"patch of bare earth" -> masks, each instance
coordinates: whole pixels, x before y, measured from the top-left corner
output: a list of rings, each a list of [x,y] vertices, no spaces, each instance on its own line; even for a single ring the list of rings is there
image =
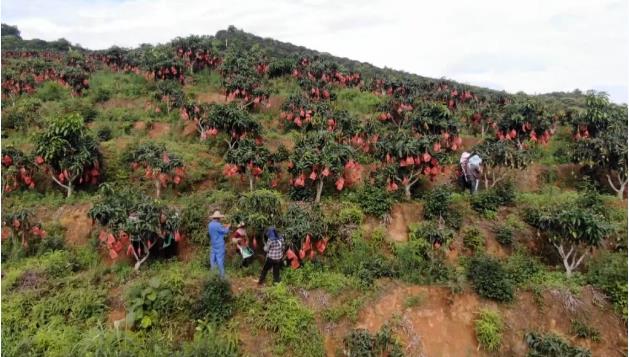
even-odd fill
[[[102,109],[124,108],[127,109],[134,109],[138,108],[149,109],[151,105],[149,101],[145,99],[141,98],[137,98],[133,99],[129,98],[112,98],[103,103],[99,103],[97,106]]]
[[[391,222],[388,227],[388,235],[391,240],[399,242],[408,241],[408,225],[412,223],[416,223],[422,220],[423,209],[419,203],[411,202],[409,203],[401,203],[393,205],[391,212]]]
[[[45,275],[36,271],[26,271],[22,276],[17,286],[17,290],[23,290],[38,289],[43,287],[47,285],[47,279]]]
[[[122,297],[122,287],[117,287],[110,290],[108,294],[107,304],[110,309],[107,315],[107,320],[109,325],[119,328],[124,328],[126,314]]]
[[[58,209],[51,219],[56,220],[65,228],[65,241],[69,244],[74,246],[83,245],[88,242],[92,228],[92,220],[88,217],[88,213],[92,206],[91,202],[82,204],[64,206]]]
[[[146,130],[146,122],[142,121],[137,121],[133,123],[133,128],[138,131],[142,131]]]
[[[550,332],[560,335],[571,343],[590,349],[594,356],[626,356],[627,335],[625,327],[621,319],[611,311],[609,304],[599,301],[601,296],[588,287],[577,297],[570,296],[563,292],[549,291],[542,294],[541,307],[530,292],[519,292],[516,301],[511,304],[499,304],[479,298],[475,293],[468,291],[453,296],[447,288],[435,286],[410,286],[397,282],[387,282],[388,286],[376,300],[361,311],[356,327],[366,329],[372,332],[378,331],[384,323],[389,323],[406,348],[406,354],[413,356],[484,356],[489,355],[478,348],[474,330],[474,320],[479,309],[487,307],[500,310],[505,326],[502,346],[497,356],[524,356],[528,351],[524,338],[525,333],[532,331]],[[571,321],[575,318],[579,318],[601,332],[601,341],[596,343],[575,337],[570,333]],[[405,306],[406,298],[417,295],[421,297],[419,304],[409,307]]]
[[[204,92],[206,93],[201,93],[197,94],[197,98],[198,102],[203,103],[228,103],[229,101],[227,97],[223,94],[216,92]]]
[[[153,139],[161,137],[166,135],[170,132],[171,128],[170,124],[166,123],[158,122],[156,122],[152,124],[150,129],[148,133],[149,137]]]

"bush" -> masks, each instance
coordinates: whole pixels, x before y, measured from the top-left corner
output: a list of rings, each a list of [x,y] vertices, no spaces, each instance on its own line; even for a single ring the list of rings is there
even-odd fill
[[[160,319],[174,310],[174,303],[173,292],[168,285],[161,283],[160,278],[154,277],[147,283],[142,282],[131,287],[127,293],[126,304],[127,313],[126,318],[127,325],[144,329],[148,329],[159,324]]]
[[[289,285],[309,290],[316,289],[322,289],[334,295],[338,295],[344,290],[350,288],[358,287],[359,283],[356,278],[326,269],[323,265],[316,262],[306,263],[299,269],[295,270],[290,269],[283,273],[283,280]]]
[[[495,229],[495,237],[499,244],[500,244],[507,247],[512,245],[513,241],[513,230],[511,227],[507,226],[500,226]]]
[[[580,320],[571,320],[571,333],[575,335],[576,337],[581,338],[586,338],[596,342],[600,341],[601,336],[599,331],[595,328],[590,326],[584,322]]]
[[[351,246],[343,247],[338,247],[342,255],[336,257],[335,263],[337,267],[342,273],[356,278],[360,281],[360,285],[365,288],[369,287],[373,284],[374,280],[383,277],[390,277],[395,275],[393,267],[393,262],[389,259],[382,255],[380,251],[371,245],[363,238],[361,237],[355,239],[351,242]]]
[[[627,315],[627,293],[628,289],[627,282],[627,256],[623,253],[614,253],[606,252],[591,260],[587,274],[587,282],[600,289],[607,294],[618,312],[626,319]]]
[[[358,207],[352,206],[348,206],[350,207],[345,207],[341,209],[338,213],[338,219],[340,224],[347,225],[358,225],[362,224],[364,217],[362,210]]]
[[[206,223],[208,219],[208,199],[200,195],[192,195],[185,198],[182,211],[181,220],[181,230],[187,239],[196,244],[203,246],[209,246],[209,238]],[[223,209],[222,212],[226,212]]]
[[[413,224],[409,225],[409,241],[418,240],[424,240],[432,245],[436,243],[443,245],[448,243],[454,237],[454,233],[451,229],[444,227],[439,227],[436,223],[432,222],[424,222],[420,224]]]
[[[348,335],[344,337],[343,342],[345,349],[349,356],[356,357],[386,356],[391,357],[403,356],[402,348],[399,342],[395,339],[389,326],[383,325],[381,329],[375,335],[371,335],[366,329],[353,329]]]
[[[487,309],[483,309],[479,311],[478,317],[474,322],[474,327],[477,340],[482,348],[488,351],[497,351],[500,347],[502,338],[503,326],[502,319],[498,311]]]
[[[233,315],[234,307],[234,300],[232,295],[230,283],[226,280],[215,274],[212,274],[209,280],[204,284],[201,296],[194,309],[197,320],[198,319],[208,320],[212,322],[219,323],[228,319]]]
[[[42,101],[37,98],[31,97],[30,96],[21,98],[14,104],[16,105],[10,107],[5,110],[2,116],[2,125],[3,129],[17,129],[24,130],[37,124],[39,119],[38,112],[42,105]]]
[[[381,188],[371,185],[364,185],[358,192],[356,196],[356,201],[360,206],[364,213],[380,218],[381,218],[389,213],[394,202],[394,200],[391,194]]]
[[[485,238],[477,228],[470,228],[465,230],[463,237],[463,241],[464,247],[475,253],[481,252],[485,246]]]
[[[460,228],[462,221],[462,216],[460,212],[452,207],[452,189],[447,186],[440,186],[427,193],[424,199],[424,217],[427,219],[438,219],[442,218],[448,226],[458,230]]]
[[[473,256],[469,263],[467,275],[472,282],[476,291],[480,296],[501,302],[508,302],[513,300],[514,294],[513,282],[509,278],[507,271],[499,261],[487,256]]]
[[[262,299],[262,304],[263,308],[259,310],[254,323],[259,327],[276,334],[275,338],[276,348],[288,348],[293,356],[324,356],[323,339],[317,327],[313,312],[305,308],[299,300],[290,294],[288,290],[284,284],[281,283],[265,289]]]
[[[551,334],[542,335],[534,332],[526,333],[525,340],[529,348],[528,357],[591,357],[592,355],[590,351],[583,348],[571,346],[558,336],[551,333]]]
[[[447,266],[442,251],[433,249],[432,245],[427,240],[412,240],[405,244],[402,244],[396,247],[395,252],[396,275],[402,280],[412,283],[422,284],[447,281],[449,276],[450,271]]]
[[[112,131],[111,127],[105,126],[103,126],[97,130],[97,137],[98,137],[100,141],[107,141],[111,139],[112,137]]]
[[[512,181],[506,181],[500,183],[493,188],[489,190],[478,193],[472,196],[471,205],[474,210],[480,213],[495,212],[501,206],[512,204],[515,200],[515,187]]]
[[[60,101],[64,99],[69,97],[70,94],[68,89],[57,83],[51,81],[47,81],[41,86],[37,90],[34,96],[45,102],[50,101]]]
[[[540,262],[536,258],[525,252],[519,252],[519,251],[509,257],[505,265],[505,269],[506,269],[510,280],[518,287],[523,285],[530,281],[534,276],[543,271],[544,268]]]

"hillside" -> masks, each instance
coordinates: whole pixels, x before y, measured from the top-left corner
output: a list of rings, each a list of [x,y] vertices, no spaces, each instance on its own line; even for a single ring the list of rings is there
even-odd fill
[[[540,96],[517,95],[385,69],[246,33],[232,27],[213,36],[191,36],[160,45],[92,51],[68,43],[21,39],[18,28],[2,26],[2,355],[259,356],[371,356],[548,355],[553,348],[563,355],[621,356],[627,354],[627,106],[612,104],[601,92],[552,93]],[[219,209],[233,227],[244,222],[254,257],[247,267],[228,238],[225,281],[209,271],[208,217]],[[277,226],[288,248],[280,284],[256,285],[263,263],[266,227]],[[458,161],[464,151],[480,154],[484,165],[475,194],[463,188]]]

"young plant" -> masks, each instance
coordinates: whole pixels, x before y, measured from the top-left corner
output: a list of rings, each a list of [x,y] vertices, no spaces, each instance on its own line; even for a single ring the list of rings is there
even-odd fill
[[[488,351],[496,351],[500,348],[502,340],[503,324],[502,319],[498,311],[487,309],[481,309],[478,314],[478,318],[474,321],[476,337],[480,347]]]

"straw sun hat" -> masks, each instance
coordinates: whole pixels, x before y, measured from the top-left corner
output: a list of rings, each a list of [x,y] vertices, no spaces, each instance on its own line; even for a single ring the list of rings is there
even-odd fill
[[[217,210],[209,217],[213,219],[216,218],[224,218],[224,215],[221,214],[220,211]]]

